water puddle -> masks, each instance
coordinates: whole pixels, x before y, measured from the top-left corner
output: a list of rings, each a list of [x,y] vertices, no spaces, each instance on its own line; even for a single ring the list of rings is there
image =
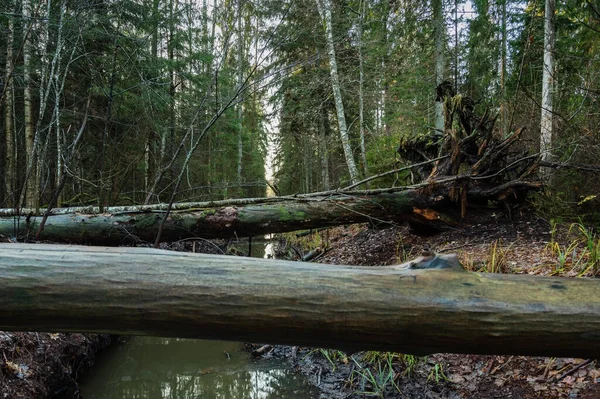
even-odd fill
[[[99,357],[91,373],[80,384],[83,397],[101,399],[150,398],[180,399],[187,398],[240,398],[257,399],[261,398],[302,399],[313,397],[311,389],[301,376],[297,375],[284,364],[251,359],[249,354],[240,350],[240,344],[228,342],[182,339],[146,337],[131,337],[126,343],[110,349]]]
[[[287,364],[277,361],[255,360],[236,343],[172,338],[142,337],[129,337],[125,343],[111,348],[99,356],[91,372],[79,383],[83,397],[87,399],[126,399],[144,398],[185,399],[190,398],[217,399],[304,399],[317,396],[315,392],[300,375],[294,373]],[[252,240],[252,256],[257,257],[272,257],[272,244],[267,241]],[[248,249],[248,242],[239,243],[239,250]]]

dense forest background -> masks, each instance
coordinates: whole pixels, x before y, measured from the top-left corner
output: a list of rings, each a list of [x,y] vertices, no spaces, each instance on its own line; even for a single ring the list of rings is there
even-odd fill
[[[523,145],[533,154],[539,154],[543,109],[550,118],[551,151],[548,158],[558,165],[598,165],[600,147],[600,6],[591,1],[512,1],[460,0],[423,2],[408,0],[371,1],[217,0],[4,0],[0,6],[0,207],[28,207],[93,204],[100,206],[264,196],[269,188],[279,194],[307,192],[340,187],[358,179],[384,172],[412,161],[396,152],[401,143],[435,143],[440,134],[436,120],[436,86],[446,80],[456,91],[473,99],[476,112],[498,114],[495,133],[503,138],[521,126],[526,128]],[[554,167],[551,182],[554,211],[598,203],[598,171]],[[545,45],[554,60],[549,72],[551,107],[542,99]],[[373,186],[409,184],[414,178],[409,171],[372,182]],[[551,15],[556,41],[548,44],[545,9],[557,7]]]

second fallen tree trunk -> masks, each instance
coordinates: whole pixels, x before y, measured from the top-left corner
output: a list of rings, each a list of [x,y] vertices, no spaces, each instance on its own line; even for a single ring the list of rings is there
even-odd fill
[[[396,222],[405,221],[426,226],[433,230],[443,230],[454,223],[451,217],[434,209],[441,206],[430,196],[422,195],[414,189],[400,192],[372,195],[315,197],[275,202],[256,203],[210,207],[194,207],[171,211],[162,233],[163,241],[172,241],[191,237],[214,238],[228,238],[236,236],[252,236],[361,222]],[[59,242],[99,245],[115,245],[145,241],[153,242],[165,210],[143,209],[139,210],[99,214],[57,213],[50,215],[38,239]],[[32,216],[0,217],[0,235],[22,239],[32,239],[36,236],[42,217]]]
[[[454,256],[421,259],[408,265],[379,267],[353,267],[173,252],[142,248],[107,248],[20,244],[0,244],[0,329],[25,331],[92,332],[198,338],[273,343],[356,350],[382,350],[423,355],[438,352],[556,356],[596,358],[600,355],[600,280],[582,279],[474,273],[463,270]]]

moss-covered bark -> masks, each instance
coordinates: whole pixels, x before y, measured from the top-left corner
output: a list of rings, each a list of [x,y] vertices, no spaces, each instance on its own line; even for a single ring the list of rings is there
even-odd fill
[[[161,236],[165,242],[192,237],[215,238],[219,237],[250,236],[370,221],[407,221],[423,223],[435,229],[442,229],[452,223],[448,218],[429,208],[431,204],[427,197],[411,191],[366,196],[320,197],[241,205],[225,205],[214,207],[179,209],[172,211]],[[160,221],[164,214],[163,210],[95,214],[65,213],[50,215],[38,239],[50,241],[99,245],[117,245],[125,242],[154,241]],[[0,234],[9,237],[34,238],[42,218],[33,216],[19,217],[0,217]]]

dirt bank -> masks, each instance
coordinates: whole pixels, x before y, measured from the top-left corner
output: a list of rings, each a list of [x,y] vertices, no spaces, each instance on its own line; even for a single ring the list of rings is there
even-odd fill
[[[80,396],[76,379],[92,366],[96,353],[110,345],[111,339],[110,335],[87,334],[63,334],[12,332],[0,332],[0,351],[2,355],[0,370],[0,398],[79,398]]]
[[[268,356],[285,357],[321,391],[321,398],[443,398],[579,398],[588,399],[600,397],[600,370],[596,361],[586,359],[436,354],[423,359],[405,355],[369,352],[349,355],[337,351],[276,347]],[[586,271],[585,237],[579,225],[556,227],[539,218],[522,215],[517,219],[510,220],[502,215],[491,211],[468,220],[458,229],[429,237],[421,237],[411,234],[407,226],[370,227],[365,225],[336,228],[307,240],[313,246],[328,246],[329,250],[316,261],[324,263],[355,265],[386,265],[400,263],[419,255],[426,248],[443,253],[458,253],[463,265],[473,271],[490,271],[526,274],[577,276],[591,277]],[[560,256],[570,247],[579,249],[566,260]]]

